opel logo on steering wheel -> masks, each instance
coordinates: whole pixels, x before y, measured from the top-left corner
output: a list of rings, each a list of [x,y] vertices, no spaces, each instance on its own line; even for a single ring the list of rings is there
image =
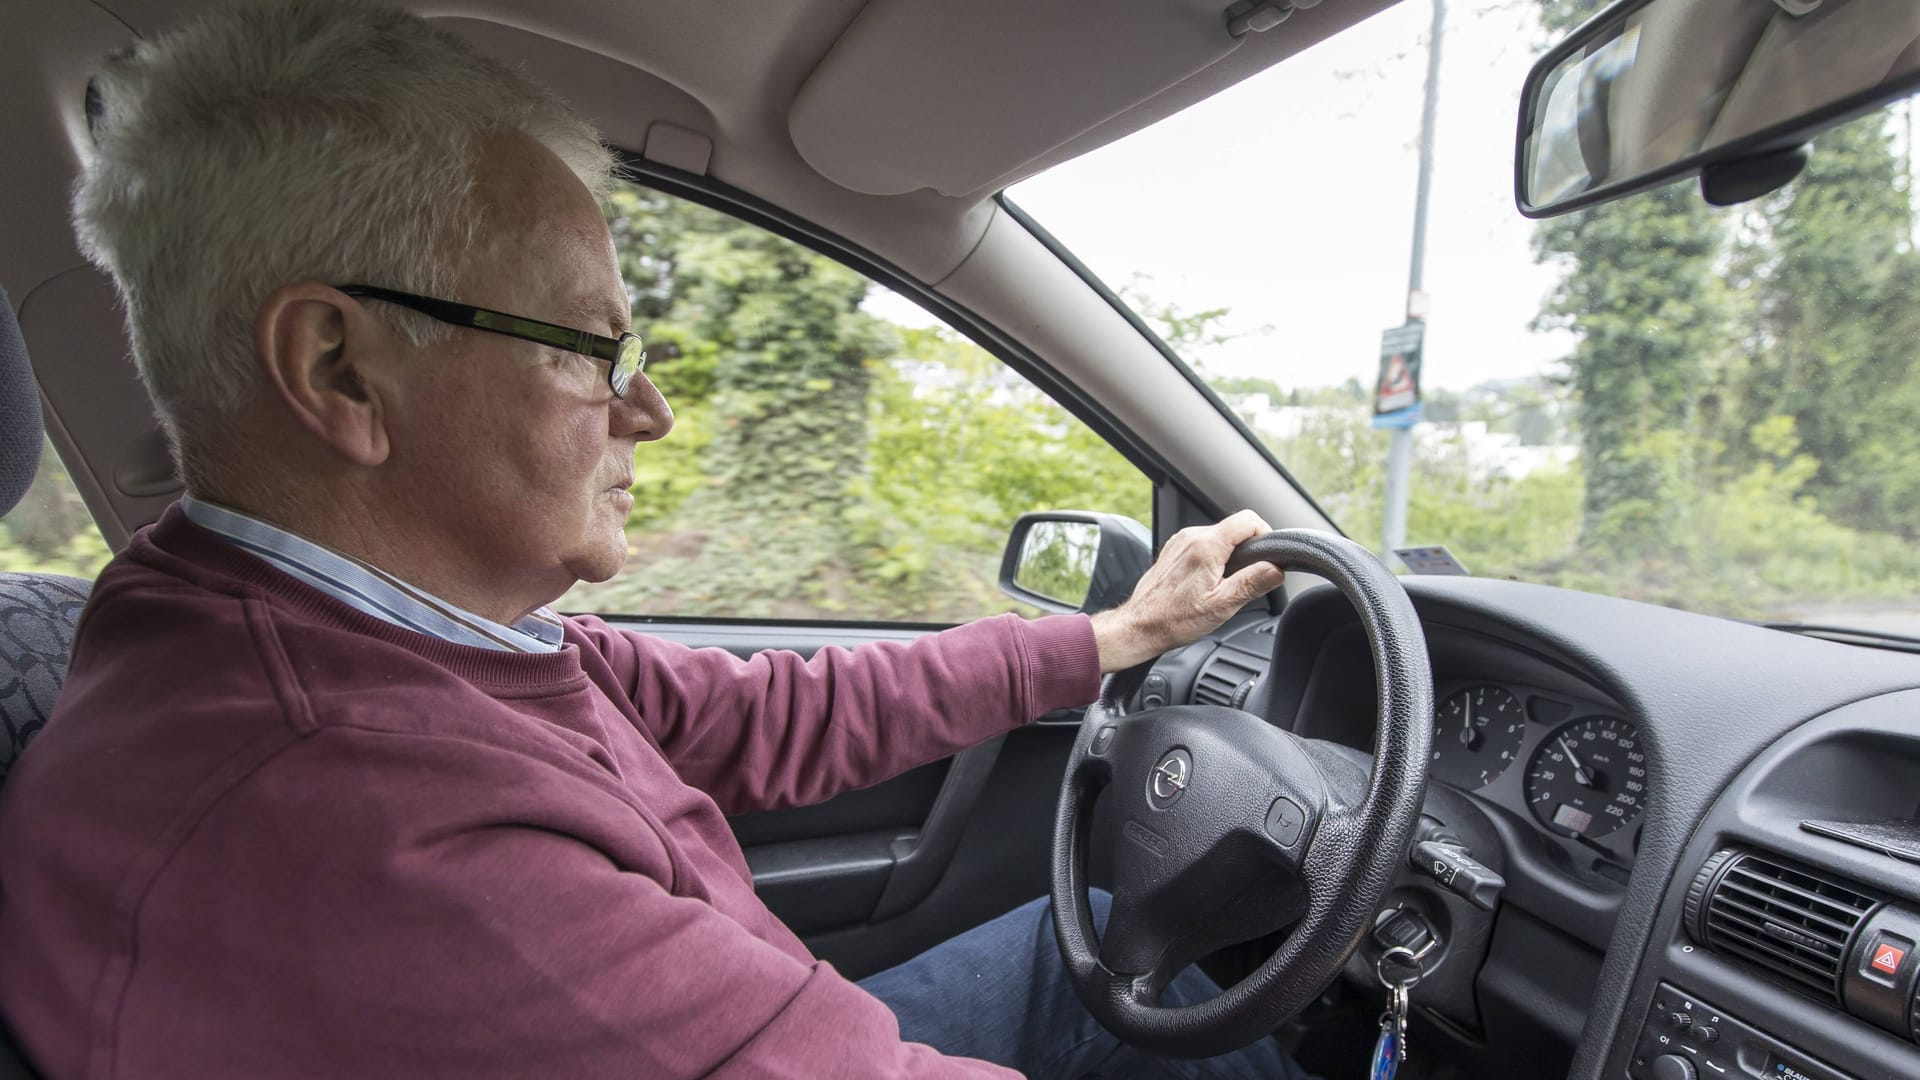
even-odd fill
[[[1149,804],[1156,809],[1167,809],[1187,790],[1192,777],[1193,765],[1191,756],[1185,750],[1175,749],[1163,756],[1150,773],[1148,789]]]

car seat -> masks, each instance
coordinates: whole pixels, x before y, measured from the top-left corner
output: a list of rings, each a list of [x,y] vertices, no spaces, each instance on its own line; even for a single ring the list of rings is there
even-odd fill
[[[0,786],[17,757],[47,721],[68,668],[68,651],[92,583],[80,579],[52,574],[0,572]],[[0,517],[12,510],[29,489],[38,467],[44,436],[39,394],[15,312],[4,290],[0,290]],[[13,1044],[0,1017],[0,1080],[32,1080],[35,1076]]]

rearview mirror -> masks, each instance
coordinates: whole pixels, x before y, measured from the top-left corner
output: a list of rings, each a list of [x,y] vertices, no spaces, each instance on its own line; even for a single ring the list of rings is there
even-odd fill
[[[1151,533],[1144,525],[1125,516],[1078,511],[1048,511],[1022,514],[1011,531],[1000,575],[1000,589],[1013,598],[1054,613],[1081,611],[1091,613],[1115,607],[1126,600],[1152,561]]]
[[[1910,0],[1622,0],[1583,25],[1535,64],[1522,93],[1516,156],[1516,197],[1522,214],[1537,218],[1556,215],[1699,173],[1707,201],[1723,206],[1763,195],[1792,179],[1804,163],[1803,145],[1814,134],[1920,88],[1920,5]]]

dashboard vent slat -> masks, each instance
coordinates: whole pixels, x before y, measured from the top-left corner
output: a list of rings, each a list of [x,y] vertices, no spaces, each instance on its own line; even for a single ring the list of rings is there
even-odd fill
[[[1765,940],[1776,947],[1782,958],[1797,963],[1804,962],[1820,967],[1833,968],[1844,954],[1843,949],[1797,938],[1795,931],[1763,919],[1735,918],[1724,912],[1716,912],[1710,916],[1709,930],[1721,930],[1743,941]]]
[[[1741,947],[1723,942],[1717,950],[1738,957],[1792,981],[1798,986],[1812,991],[1824,999],[1830,998],[1831,979],[1824,973],[1808,971],[1793,965],[1783,965],[1775,956],[1763,951]]]
[[[1772,937],[1765,926],[1752,924],[1745,921],[1728,919],[1716,914],[1712,919],[1709,929],[1723,931],[1723,942],[1729,934],[1734,942],[1743,942]],[[1835,958],[1815,950],[1811,956],[1787,951],[1778,951],[1772,954],[1776,959],[1817,974],[1822,974],[1831,970]],[[1791,941],[1781,941],[1781,945],[1788,949],[1796,948]]]
[[[1715,902],[1720,905],[1729,905],[1748,912],[1763,920],[1772,917],[1774,911],[1781,908],[1764,893],[1729,879],[1723,882]],[[1808,911],[1786,913],[1806,923],[1795,922],[1803,932],[1837,946],[1842,946],[1853,927],[1850,923],[1839,922]]]
[[[1202,704],[1238,707],[1243,698],[1243,688],[1263,671],[1265,664],[1263,659],[1222,646],[1207,661],[1194,685],[1192,699],[1195,703]]]
[[[1787,881],[1767,878],[1743,866],[1737,866],[1730,871],[1726,885],[1731,886],[1738,885],[1758,895],[1789,895],[1802,904],[1805,915],[1820,919],[1848,934],[1857,923],[1858,909],[1846,905],[1814,892],[1799,888]]]
[[[1200,677],[1196,683],[1193,696],[1196,703],[1215,705],[1227,705],[1231,700],[1237,687],[1235,683],[1228,681],[1227,674],[1210,667]]]
[[[1881,901],[1851,883],[1751,851],[1728,850],[1717,853],[1703,866],[1688,893],[1687,914],[1689,933],[1708,949],[1765,970],[1829,1003],[1840,1003],[1842,969],[1855,933]]]

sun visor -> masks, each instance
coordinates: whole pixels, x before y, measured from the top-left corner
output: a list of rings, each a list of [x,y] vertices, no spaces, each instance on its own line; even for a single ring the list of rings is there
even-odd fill
[[[997,189],[1021,176],[1024,165],[1218,61],[1240,44],[1228,31],[1224,0],[1124,0],[1035,2],[1031,0],[872,0],[853,21],[798,92],[788,120],[796,150],[821,174],[848,189],[891,196],[925,188],[956,197]]]

